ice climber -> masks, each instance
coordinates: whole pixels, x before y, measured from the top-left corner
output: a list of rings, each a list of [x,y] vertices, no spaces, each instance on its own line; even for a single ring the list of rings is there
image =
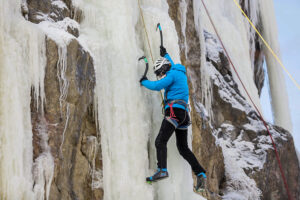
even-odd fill
[[[195,189],[197,190],[201,189],[202,191],[206,186],[206,172],[199,163],[191,150],[189,149],[187,141],[188,131],[187,129],[190,124],[190,119],[188,109],[189,92],[185,66],[174,63],[164,47],[160,46],[160,52],[161,58],[156,61],[154,67],[154,71],[159,80],[155,81],[149,81],[145,75],[140,80],[141,85],[151,90],[158,91],[164,89],[165,116],[162,122],[161,127],[155,142],[157,158],[157,172],[152,176],[145,178],[149,182],[156,181],[168,177],[167,164],[167,143],[175,130],[178,151],[181,155],[191,166],[193,171],[197,177],[197,183]]]

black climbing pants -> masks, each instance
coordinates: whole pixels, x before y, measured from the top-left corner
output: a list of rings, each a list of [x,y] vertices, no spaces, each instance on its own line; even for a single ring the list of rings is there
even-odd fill
[[[192,168],[193,171],[196,175],[200,173],[205,171],[199,163],[191,150],[189,149],[187,140],[188,132],[187,130],[176,129],[175,126],[165,119],[162,122],[160,130],[158,135],[156,138],[155,143],[157,154],[157,161],[158,168],[167,168],[167,143],[175,130],[176,136],[176,142],[178,150],[181,156],[189,163]],[[189,116],[188,112],[182,109],[178,108],[173,108],[175,116],[181,126],[189,123]],[[168,108],[165,113],[165,116],[170,116],[170,108]]]

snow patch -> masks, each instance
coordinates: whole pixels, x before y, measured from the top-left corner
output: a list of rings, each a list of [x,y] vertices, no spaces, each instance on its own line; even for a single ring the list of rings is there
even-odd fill
[[[216,135],[216,144],[221,146],[223,153],[224,157],[225,169],[225,173],[227,182],[227,186],[224,193],[223,199],[227,199],[246,200],[256,200],[260,199],[261,191],[257,187],[256,182],[252,179],[246,174],[245,170],[254,169],[262,169],[266,159],[266,152],[262,151],[258,154],[255,150],[255,146],[252,142],[244,141],[243,138],[244,130],[240,131],[239,135],[236,139],[232,140],[230,137],[220,138],[217,137],[223,131],[225,135],[227,132],[231,132],[236,128],[229,124],[222,124],[222,128],[225,128],[225,130],[220,128],[214,132],[215,137]]]
[[[219,86],[219,91],[218,91],[220,96],[224,101],[229,103],[231,104],[233,108],[246,112],[247,114],[252,111],[253,112],[252,108],[243,97],[239,94],[237,92],[234,88],[235,87],[235,83],[232,79],[230,82],[226,82],[223,77],[210,62],[207,62],[208,71],[210,76],[213,80],[215,85]]]
[[[257,187],[255,181],[248,176],[254,172],[263,169],[267,156],[267,151],[273,148],[272,142],[262,121],[248,117],[249,123],[243,125],[242,130],[238,130],[232,125],[224,122],[218,129],[213,132],[216,139],[216,144],[222,147],[225,165],[225,172],[227,184],[224,193],[223,199],[250,200],[255,200],[260,199],[261,192]],[[286,135],[276,130],[276,127],[268,125],[271,134],[275,142],[278,140],[287,140]],[[256,135],[252,142],[245,134],[250,131],[257,134],[260,133],[263,135]]]
[[[212,36],[213,35],[208,33],[208,32],[204,30],[205,43],[206,49],[206,57],[217,62],[220,62],[220,53],[224,52],[224,51],[218,40]]]
[[[74,36],[66,32],[65,30],[61,29],[57,23],[53,23],[49,21],[43,21],[37,25],[45,32],[45,33],[49,38],[55,41],[58,46],[64,46],[68,45],[71,40],[75,38]]]
[[[64,2],[59,0],[54,0],[54,2],[53,0],[51,4],[61,9],[67,9],[68,11],[68,8]]]
[[[68,17],[67,17],[65,18],[61,21],[58,21],[57,23],[58,27],[59,27],[64,30],[66,31],[69,29],[67,28],[75,29],[79,29],[80,27],[81,26],[77,23],[78,22]]]
[[[103,171],[101,170],[92,170],[92,182],[91,186],[92,190],[98,189],[99,188],[103,188]]]
[[[50,38],[56,42],[58,46],[62,47],[67,46],[72,39],[75,39],[75,37],[71,34],[67,32],[68,27],[73,28],[79,28],[79,24],[75,21],[69,18],[68,17],[61,21],[55,22],[48,17],[49,16],[42,13],[40,13],[42,18],[47,20],[48,21],[43,21],[38,24],[38,27]]]
[[[208,113],[203,104],[197,101],[195,101],[195,109],[198,114],[200,114],[200,115],[203,119],[207,119],[208,117]]]
[[[42,12],[37,12],[36,16],[37,14],[36,19],[37,19],[41,21],[45,21],[54,22],[54,20],[53,19],[49,17],[49,15]]]

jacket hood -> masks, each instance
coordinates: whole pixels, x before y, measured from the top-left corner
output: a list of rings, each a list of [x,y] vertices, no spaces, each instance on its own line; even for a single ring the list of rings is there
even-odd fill
[[[180,71],[184,73],[186,73],[186,71],[185,66],[184,66],[180,64],[176,64],[172,66],[171,69],[172,70]]]

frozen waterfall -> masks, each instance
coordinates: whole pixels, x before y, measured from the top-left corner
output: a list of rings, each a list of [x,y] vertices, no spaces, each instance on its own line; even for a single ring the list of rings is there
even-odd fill
[[[59,101],[63,106],[69,84],[65,76],[67,52],[67,46],[72,39],[77,39],[93,58],[96,75],[95,101],[99,132],[101,136],[101,144],[103,160],[103,184],[92,184],[94,188],[104,187],[104,200],[134,199],[153,200],[196,200],[204,198],[193,192],[192,171],[187,162],[179,155],[173,135],[168,144],[168,169],[170,177],[152,185],[146,183],[145,178],[153,174],[156,169],[156,154],[154,142],[159,130],[162,119],[160,93],[147,90],[141,87],[139,81],[144,70],[144,62],[138,62],[139,57],[145,55],[150,62],[149,79],[156,80],[152,68],[153,64],[137,0],[101,0],[72,0],[73,6],[82,11],[83,17],[80,24],[67,17],[61,21],[46,20],[37,25],[27,21],[21,14],[21,5],[26,6],[25,0],[0,0],[0,200],[37,200],[48,199],[54,170],[54,163],[48,143],[47,127],[42,116],[40,120],[39,133],[42,152],[34,161],[33,156],[31,110],[31,102],[34,102],[37,108],[42,112],[45,99],[44,86],[46,59],[45,34],[57,43],[59,58],[57,66],[59,70],[58,76],[61,95]],[[207,0],[206,3],[222,39],[240,76],[258,108],[261,110],[259,96],[253,78],[254,51],[250,41],[254,39],[255,34],[234,3],[226,0]],[[180,62],[180,50],[175,26],[168,13],[169,7],[167,1],[155,0],[140,0],[154,60],[159,58],[160,33],[156,31],[156,24],[160,21],[164,34],[164,45],[175,62]],[[268,50],[265,50],[272,98],[272,105],[276,124],[292,131],[287,95],[282,71]],[[279,51],[275,18],[272,0],[245,0],[252,9],[251,19],[257,22],[260,10],[264,29],[263,35],[278,55]],[[200,1],[193,1],[195,23],[201,46],[202,87],[209,90],[207,72],[208,68],[205,64],[205,44],[203,30],[214,32]],[[78,38],[66,32],[68,22],[79,28],[80,34]],[[187,6],[183,0],[179,4],[184,27],[185,26]],[[232,73],[242,94],[248,99],[235,74]],[[206,99],[210,99],[211,92],[202,89]],[[212,114],[210,102],[205,102],[210,116]],[[191,127],[189,133],[189,143],[191,143]],[[96,170],[97,176],[101,177],[100,172]],[[63,140],[67,124],[62,134]],[[259,196],[258,193],[253,192],[253,196]],[[55,1],[59,4],[64,2]]]
[[[47,174],[47,168],[51,170],[52,162],[52,157],[49,153],[44,143],[45,153],[37,159],[37,163],[33,163],[32,131],[30,110],[31,96],[31,91],[33,91],[36,105],[40,106],[41,111],[44,99],[44,68],[46,64],[45,49],[45,35],[33,24],[25,20],[21,13],[21,0],[0,1],[0,102],[0,195],[0,199],[8,200],[21,199],[28,200],[44,198],[44,193],[49,194],[49,189],[50,185],[46,183],[44,175]],[[35,165],[34,176],[32,172],[33,164]],[[41,130],[44,135],[45,131]],[[48,140],[46,135],[45,140]],[[45,192],[44,188],[47,188]]]
[[[96,90],[96,99],[98,106],[99,125],[102,138],[102,142],[104,186],[104,200],[129,199],[155,199],[160,200],[169,199],[180,200],[184,199],[189,200],[202,198],[193,192],[193,186],[191,169],[183,158],[179,156],[173,136],[170,142],[169,147],[168,169],[171,177],[153,186],[148,185],[145,181],[145,177],[151,175],[156,168],[154,140],[158,132],[163,118],[160,105],[161,101],[159,93],[152,92],[140,87],[139,80],[144,69],[144,63],[138,63],[137,58],[145,54],[150,62],[151,60],[139,11],[137,0],[122,2],[116,0],[108,1],[85,1],[75,0],[75,5],[83,11],[84,19],[81,25],[80,40],[90,51],[94,59],[97,83]],[[173,21],[169,18],[167,2],[155,1],[141,1],[142,8],[153,54],[156,60],[159,56],[159,33],[155,31],[157,22],[161,22],[165,35],[165,45],[174,60],[179,62],[179,51],[177,35]],[[148,75],[154,81],[153,71],[151,69]]]
[[[268,49],[265,46],[264,51],[266,58],[268,73],[270,89],[271,102],[273,115],[275,124],[284,128],[293,133],[292,126],[291,118],[290,114],[288,97],[286,87],[283,71],[280,65]],[[275,15],[274,10],[273,0],[265,0],[259,2],[259,6],[261,13],[265,13],[262,15],[262,23],[264,28],[263,31],[263,36],[280,59],[280,48],[278,38],[276,19]]]

